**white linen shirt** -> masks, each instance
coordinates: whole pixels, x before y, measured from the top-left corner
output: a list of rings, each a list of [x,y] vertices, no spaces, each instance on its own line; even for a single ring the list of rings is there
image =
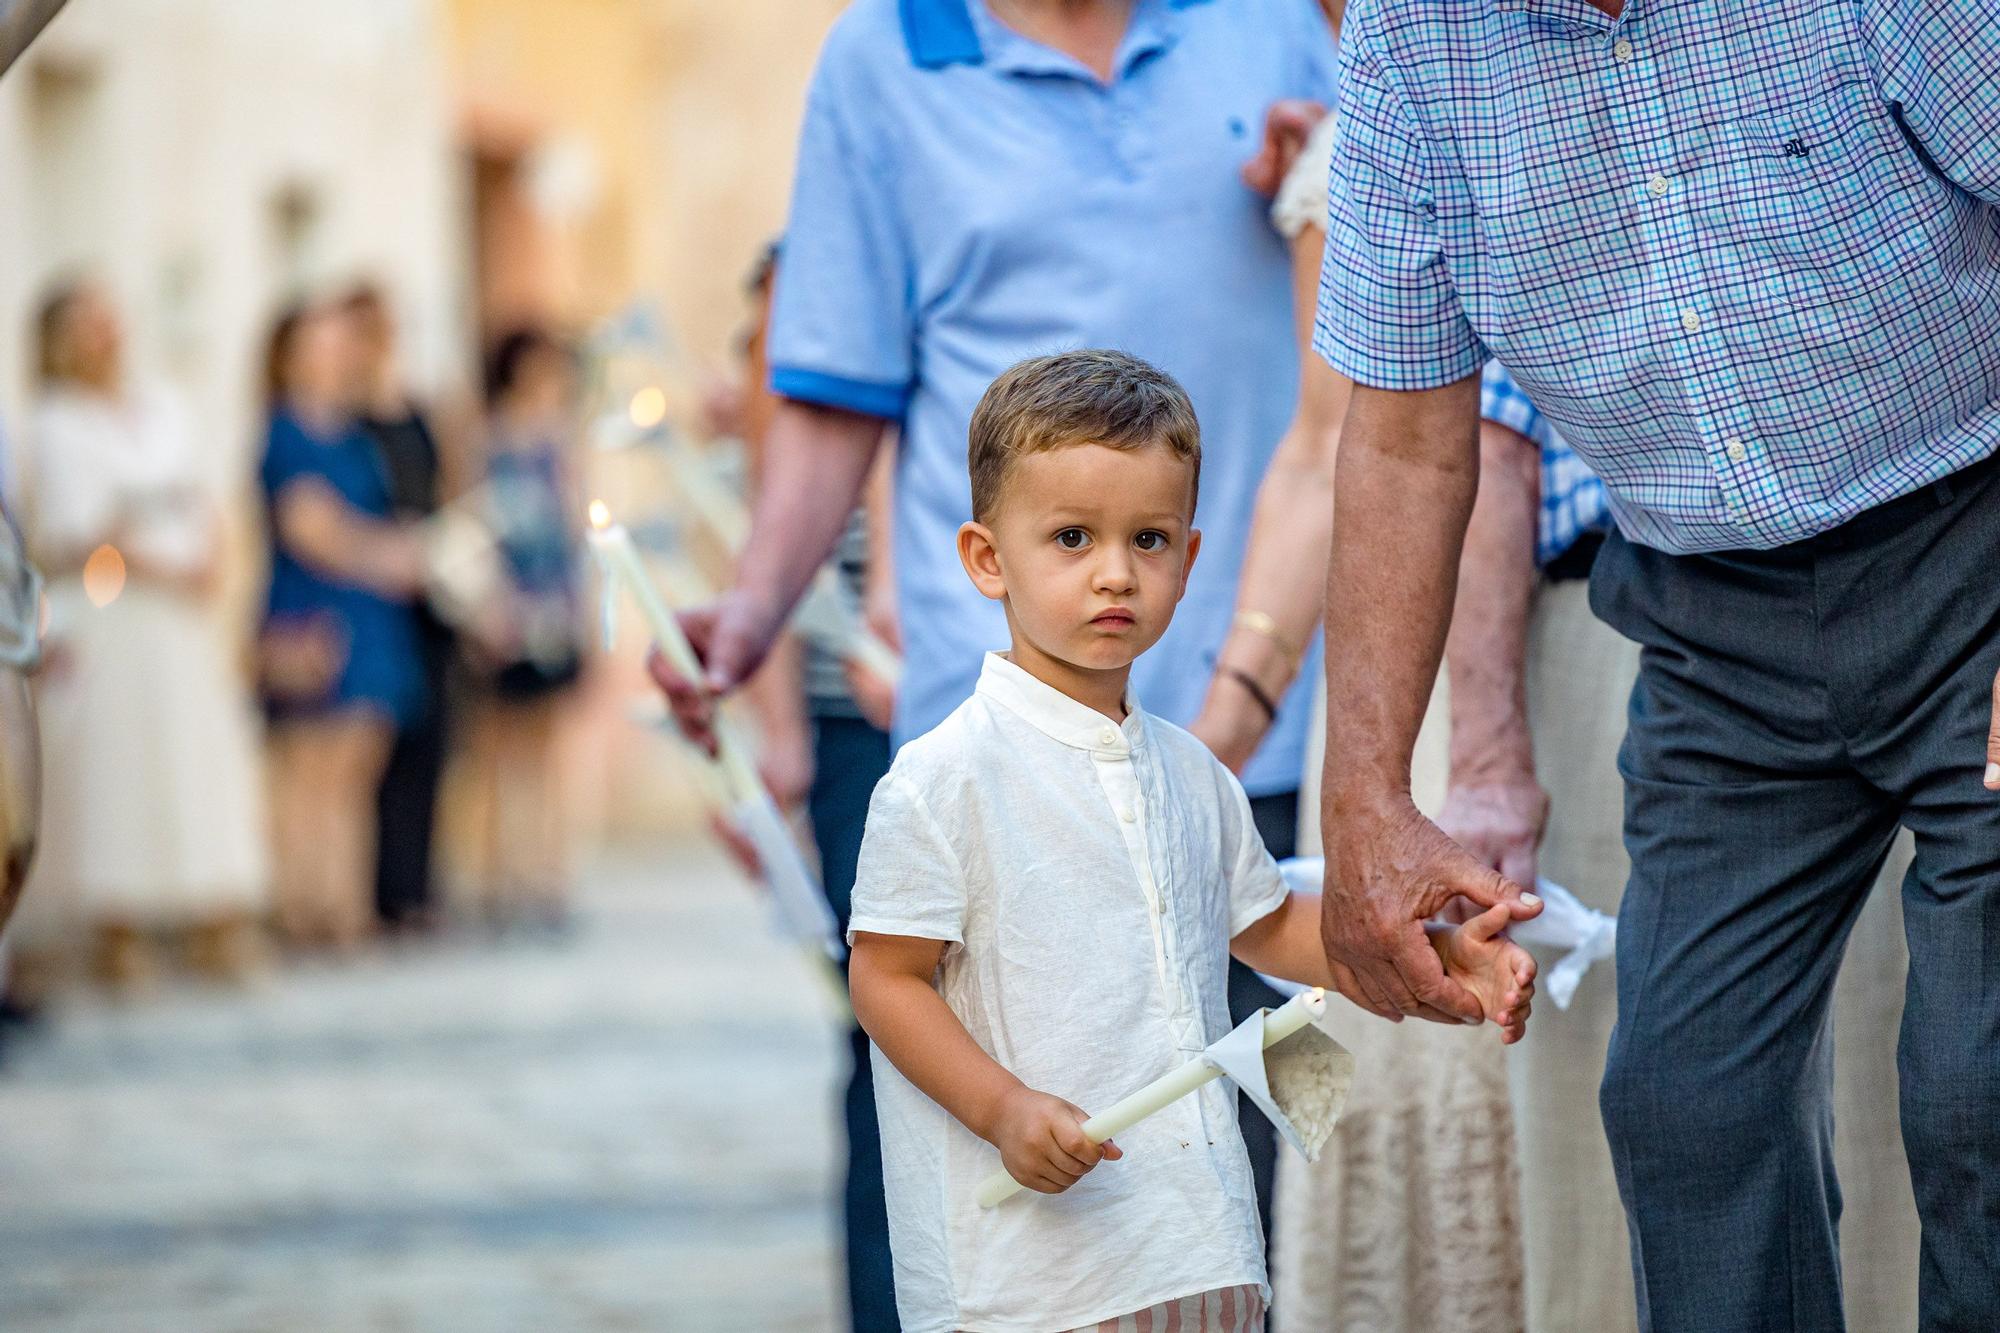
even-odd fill
[[[1122,725],[1051,688],[998,654],[988,654],[975,693],[934,730],[904,746],[872,796],[849,930],[948,941],[934,983],[978,1045],[1028,1085],[1096,1112],[1190,1058],[1231,1029],[1225,988],[1229,940],[1282,903],[1288,891],[1256,832],[1242,786],[1193,736],[1128,704]],[[1102,1164],[1061,1196],[1022,1195],[993,1210],[978,1207],[976,1185],[1001,1164],[998,1154],[875,1054],[875,1072],[898,1303],[907,1332],[1072,1329],[1207,1289],[1257,1283],[1269,1298],[1252,1178],[1235,1117],[1235,1090],[1220,1080],[1117,1137],[1125,1158]]]

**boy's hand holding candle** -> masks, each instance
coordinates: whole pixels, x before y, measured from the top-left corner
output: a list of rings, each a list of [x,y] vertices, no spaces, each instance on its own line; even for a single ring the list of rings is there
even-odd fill
[[[1083,1133],[1088,1114],[1068,1101],[1021,1085],[1003,1099],[987,1139],[999,1150],[1007,1173],[1027,1188],[1050,1195],[1064,1192],[1103,1160],[1117,1161],[1123,1154],[1111,1139],[1097,1144]]]

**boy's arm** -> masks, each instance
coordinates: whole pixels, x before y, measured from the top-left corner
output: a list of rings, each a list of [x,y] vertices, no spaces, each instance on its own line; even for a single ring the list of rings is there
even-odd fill
[[[914,937],[856,932],[850,966],[851,1001],[858,1023],[900,1072],[968,1129],[999,1149],[1008,1172],[1024,1186],[1045,1193],[1061,1193],[1103,1159],[1115,1160],[1122,1155],[1114,1143],[1092,1144],[1080,1131],[1087,1114],[1064,1100],[1029,1088],[980,1048],[931,984],[945,942]]]
[[[1319,930],[1321,895],[1291,892],[1277,908],[1246,927],[1231,940],[1230,951],[1237,960],[1266,975],[1329,989],[1336,989]]]

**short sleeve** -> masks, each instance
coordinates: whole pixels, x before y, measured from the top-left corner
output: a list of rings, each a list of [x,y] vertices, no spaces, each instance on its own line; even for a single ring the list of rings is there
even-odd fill
[[[965,878],[957,857],[920,793],[894,770],[877,784],[870,802],[857,869],[848,934],[850,945],[857,931],[963,943],[966,890]]]
[[[1337,371],[1363,385],[1400,390],[1432,388],[1459,381],[1479,371],[1486,354],[1461,308],[1443,256],[1427,174],[1427,148],[1403,97],[1388,81],[1366,27],[1353,14],[1342,39],[1337,129],[1329,192],[1329,220],[1316,322],[1315,348]]]
[[[1547,420],[1498,360],[1488,361],[1483,374],[1481,386],[1481,418],[1509,429],[1545,451],[1554,444],[1554,432]]]
[[[1232,939],[1282,905],[1290,891],[1257,829],[1246,793],[1236,777],[1217,762],[1215,768],[1226,792],[1224,853],[1228,859],[1229,934]]]
[[[1989,203],[2000,203],[2000,79],[1993,73],[2000,62],[2000,28],[1989,5],[1918,0],[1865,0],[1861,7],[1863,35],[1882,96],[1897,107],[1900,121],[1937,170],[1962,189]]]
[[[260,482],[267,502],[274,502],[288,485],[305,477],[323,477],[323,470],[318,466],[313,445],[291,420],[283,415],[276,415],[271,420],[267,431],[265,451],[260,464]]]
[[[801,134],[792,203],[778,267],[769,345],[772,390],[783,397],[894,420],[902,415],[910,393],[914,363],[914,282],[905,229],[898,213],[894,175],[857,143],[853,123],[857,110],[840,77],[842,50],[831,49],[815,78]]]

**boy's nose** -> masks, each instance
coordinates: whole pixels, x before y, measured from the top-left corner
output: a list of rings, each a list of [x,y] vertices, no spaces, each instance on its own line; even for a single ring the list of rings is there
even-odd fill
[[[1093,586],[1095,590],[1109,594],[1120,595],[1132,592],[1136,585],[1136,572],[1132,561],[1117,554],[1107,554],[1097,565]]]

